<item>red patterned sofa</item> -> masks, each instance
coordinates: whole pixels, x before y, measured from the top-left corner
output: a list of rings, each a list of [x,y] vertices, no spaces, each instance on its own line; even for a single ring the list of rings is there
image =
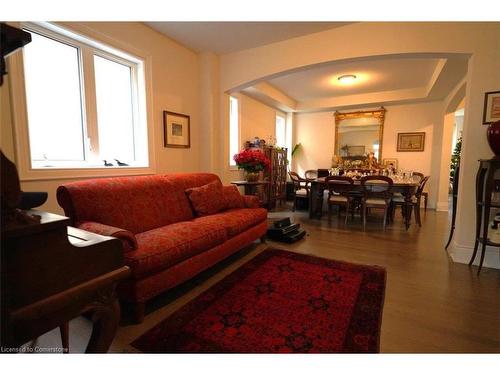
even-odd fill
[[[96,179],[68,183],[58,187],[57,192],[58,203],[76,227],[104,235],[118,237],[124,245],[126,263],[131,269],[133,275],[119,286],[118,293],[121,300],[133,304],[135,318],[139,323],[143,319],[145,302],[163,292],[187,280],[258,239],[263,240],[267,227],[267,211],[260,207],[257,197],[235,195],[242,200],[240,208],[229,209],[211,215],[197,216],[186,193],[187,189],[196,188],[210,183],[222,185],[217,175],[205,173],[193,173]]]

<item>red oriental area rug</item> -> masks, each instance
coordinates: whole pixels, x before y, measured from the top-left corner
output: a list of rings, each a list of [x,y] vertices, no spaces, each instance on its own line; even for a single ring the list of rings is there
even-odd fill
[[[145,353],[352,353],[378,353],[386,274],[382,267],[358,265],[273,249],[268,249],[219,282],[170,316],[165,320],[133,342],[132,346]]]

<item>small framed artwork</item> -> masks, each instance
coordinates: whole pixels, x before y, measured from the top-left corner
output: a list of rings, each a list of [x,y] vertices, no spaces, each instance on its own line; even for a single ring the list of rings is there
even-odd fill
[[[425,132],[414,132],[410,133],[398,133],[397,152],[419,152],[424,151],[425,139]]]
[[[500,91],[496,91],[492,92],[486,92],[485,94],[483,114],[483,124],[490,124],[500,120]]]
[[[190,116],[183,114],[167,111],[163,111],[164,139],[164,147],[183,148],[190,148]]]
[[[396,158],[383,158],[382,163],[385,168],[392,168],[396,170],[398,169],[398,159]]]

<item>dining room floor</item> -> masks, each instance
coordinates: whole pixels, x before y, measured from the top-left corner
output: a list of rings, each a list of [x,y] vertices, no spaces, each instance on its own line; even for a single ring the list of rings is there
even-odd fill
[[[321,220],[308,218],[307,210],[293,212],[286,206],[268,214],[270,219],[290,217],[308,232],[306,238],[294,244],[286,244],[269,241],[265,244],[256,243],[234,255],[186,283],[152,301],[147,308],[148,313],[143,323],[138,325],[122,324],[112,345],[110,352],[127,352],[134,351],[129,344],[135,339],[164,319],[173,312],[268,247],[281,248],[300,253],[350,262],[383,266],[387,271],[387,284],[383,316],[380,348],[382,353],[480,353],[487,352],[500,353],[500,269],[483,268],[480,276],[476,275],[476,268],[452,262],[444,248],[449,231],[449,218],[447,213],[432,210],[422,211],[422,227],[415,226],[414,219],[410,228],[406,232],[399,211],[396,215],[395,221],[383,231],[380,216],[375,213],[369,217],[366,232],[359,217],[350,220],[346,226],[334,215],[330,222],[325,215]],[[84,318],[77,318],[70,323],[70,352],[83,352],[90,333],[91,323]],[[38,345],[60,345],[58,331],[54,330],[38,339]]]

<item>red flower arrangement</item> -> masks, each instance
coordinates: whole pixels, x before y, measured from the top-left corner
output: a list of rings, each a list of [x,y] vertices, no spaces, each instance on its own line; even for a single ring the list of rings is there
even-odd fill
[[[271,164],[269,158],[262,152],[258,150],[244,150],[236,154],[235,154],[233,158],[237,165],[238,169],[242,169],[249,173],[257,172],[269,169]]]

